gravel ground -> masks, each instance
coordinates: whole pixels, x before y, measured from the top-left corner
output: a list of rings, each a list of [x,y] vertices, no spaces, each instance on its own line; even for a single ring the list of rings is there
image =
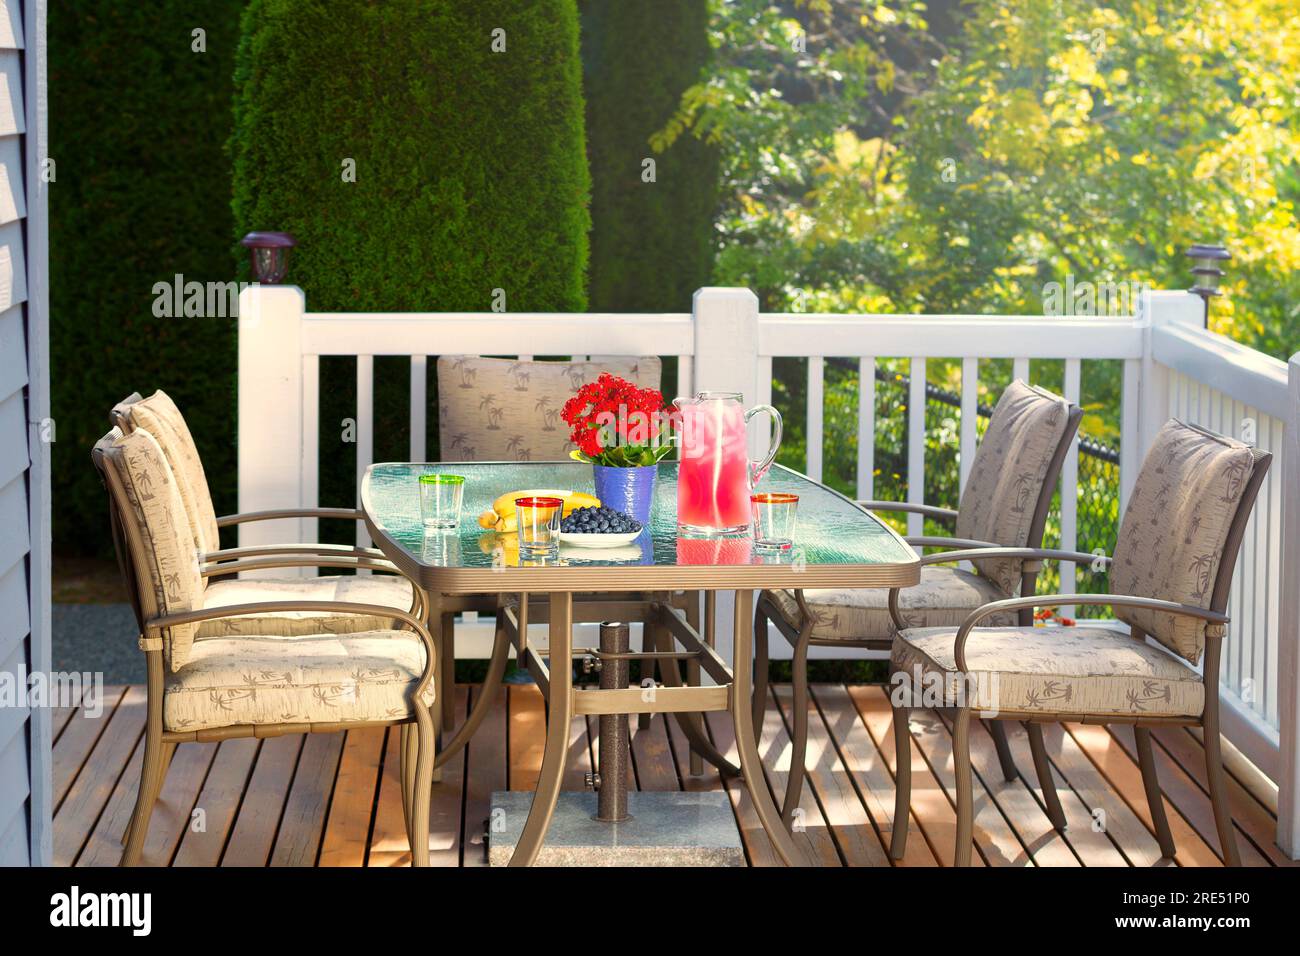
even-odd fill
[[[137,627],[131,607],[126,603],[98,604],[56,603],[52,607],[52,644],[53,664],[55,671],[102,672],[105,684],[143,683],[145,679],[144,657],[137,647]]]

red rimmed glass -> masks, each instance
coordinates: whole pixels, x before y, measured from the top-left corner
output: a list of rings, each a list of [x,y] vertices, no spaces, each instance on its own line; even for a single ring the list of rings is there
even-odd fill
[[[532,496],[515,499],[520,557],[535,557],[552,556],[558,554],[560,529],[563,510],[563,500],[555,497]]]
[[[798,495],[787,493],[755,493],[750,496],[752,523],[756,549],[762,551],[783,551],[792,548],[797,516]]]

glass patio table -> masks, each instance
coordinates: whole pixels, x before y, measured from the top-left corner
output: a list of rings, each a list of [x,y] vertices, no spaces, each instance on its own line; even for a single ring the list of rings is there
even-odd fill
[[[459,595],[519,594],[518,603],[501,607],[488,681],[498,680],[511,645],[548,698],[547,734],[542,768],[529,816],[510,864],[531,864],[536,858],[560,791],[571,719],[580,714],[674,713],[686,730],[702,711],[731,710],[740,767],[758,816],[779,854],[788,863],[806,862],[791,840],[765,787],[752,712],[753,592],[765,588],[886,588],[914,586],[920,579],[920,563],[914,551],[887,525],[846,497],[790,469],[775,465],[755,490],[799,494],[798,521],[792,548],[776,554],[756,551],[751,535],[706,537],[679,535],[676,522],[676,462],[660,464],[649,525],[632,544],[597,551],[561,544],[558,556],[542,559],[521,558],[515,536],[480,528],[476,519],[500,495],[515,489],[594,490],[591,466],[579,462],[374,463],[363,476],[360,497],[369,534],[388,559],[424,591],[433,635],[446,603]],[[574,593],[585,595],[579,606],[597,615],[640,607],[643,622],[660,633],[658,646],[681,647],[632,657],[687,658],[717,682],[712,687],[681,683],[676,665],[663,667],[665,684],[645,701],[640,687],[600,690],[573,687],[572,668],[547,663],[573,659]],[[728,666],[667,596],[676,591],[715,593],[735,591],[732,665]],[[465,476],[464,500],[459,529],[453,532],[425,531],[421,517],[418,476],[439,473]],[[529,595],[546,595],[549,645],[542,649],[528,644]],[[466,719],[447,751],[463,746],[487,707]],[[713,762],[724,761],[700,734],[688,734]]]

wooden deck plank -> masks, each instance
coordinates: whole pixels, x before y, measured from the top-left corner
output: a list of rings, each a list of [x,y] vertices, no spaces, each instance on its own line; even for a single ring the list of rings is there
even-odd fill
[[[51,738],[53,746],[57,746],[59,740],[74,714],[81,712],[81,694],[71,700],[65,705],[56,707],[51,709]],[[106,711],[112,707],[109,701],[110,692],[116,691],[114,702],[125,691],[123,687],[106,686],[103,691],[105,697],[101,710]]]
[[[1090,815],[1113,842],[1131,866],[1149,867],[1161,864],[1161,855],[1152,832],[1114,789],[1108,779],[1094,764],[1078,743],[1060,724],[1043,724],[1045,743],[1050,759],[1087,808]]]
[[[57,813],[86,761],[101,738],[127,691],[125,686],[105,687],[102,711],[98,717],[85,716],[85,712],[78,708],[74,719],[70,719],[53,747],[52,773],[53,785],[53,805]]]
[[[970,743],[972,767],[979,780],[1035,863],[1040,866],[1078,867],[1081,863],[1047,817],[1039,797],[1032,793],[1021,776],[1026,770],[1033,776],[1032,759],[1028,767],[1018,767],[1019,774],[1011,781],[1005,780],[992,737],[983,721],[972,720]],[[951,735],[953,719],[946,715],[940,716]]]
[[[886,852],[892,836],[895,792],[892,734],[888,737],[890,754],[887,760],[876,745],[843,685],[814,685],[812,689],[814,699],[858,794]],[[938,862],[928,844],[914,815],[908,813],[909,837],[903,859],[896,864],[902,866],[937,866]]]
[[[1086,753],[1088,757],[1106,778],[1113,792],[1117,793],[1150,834],[1154,832],[1139,769],[1104,725],[1065,724],[1065,729]],[[1179,813],[1171,813],[1167,811],[1171,831],[1177,850],[1176,861],[1182,865],[1215,866],[1222,865],[1215,852]]]
[[[1126,866],[1127,862],[1104,831],[1094,828],[1094,820],[1088,807],[1052,764],[1053,776],[1061,805],[1066,817],[1067,827],[1064,838],[1084,866]],[[1021,777],[1039,802],[1045,807],[1041,786],[1034,768],[1027,731],[1020,722],[1003,721],[1010,749]]]
[[[409,863],[397,781],[396,731],[376,730],[180,745],[151,820],[143,861],[157,865],[312,865],[405,865]],[[1087,865],[1159,863],[1129,728],[1043,726],[1069,827],[1063,840],[1048,829],[1023,727],[1008,722],[1009,739],[1021,779],[1004,785],[988,733],[973,728],[972,750],[984,812],[995,815],[1020,847],[1021,864],[1069,865],[1064,853]],[[817,685],[810,713],[809,782],[801,807],[810,826],[797,836],[824,864],[887,865],[896,766],[888,698],[879,686]],[[143,688],[106,690],[105,712],[94,720],[67,713],[55,750],[61,756],[63,796],[56,815],[55,860],[84,866],[115,865],[121,856],[121,837],[133,807],[143,747]],[[435,790],[430,818],[433,862],[482,864],[482,834],[492,791],[535,784],[544,742],[544,711],[537,687],[517,684],[501,695],[469,748],[450,762]],[[907,866],[951,862],[953,829],[950,735],[944,718],[921,711],[910,738],[914,783]],[[1205,789],[1201,743],[1181,728],[1156,731],[1156,756],[1181,864],[1217,865],[1217,839]],[[691,778],[686,741],[671,718],[659,713],[646,731],[631,728],[634,780],[644,789],[725,789],[715,770]],[[1245,863],[1282,863],[1273,841],[1274,817],[1235,780],[1228,783]],[[779,685],[766,715],[760,747],[767,784],[783,789],[789,760],[788,720],[793,691]],[[742,785],[733,780],[726,788],[751,864],[774,865],[777,861]],[[584,772],[597,759],[595,718],[574,720],[564,786],[580,789]],[[736,758],[730,715],[709,714],[705,725],[718,748]],[[189,831],[192,810],[205,809],[207,833]],[[464,717],[476,688],[457,689],[457,711]],[[981,846],[1005,854],[1005,834]],[[1105,831],[1092,828],[1096,810],[1103,811]]]
[[[217,744],[188,744],[177,748],[149,821],[147,836],[141,857],[141,864],[151,866],[173,865],[173,858],[181,837],[189,824],[191,811],[217,749]],[[144,745],[142,736],[126,769],[119,779],[91,836],[77,862],[77,866],[117,866],[123,849],[121,840],[133,811],[139,781]]]
[[[390,728],[387,734],[382,771],[378,785],[379,789],[366,859],[366,866],[410,866],[410,850],[405,828],[400,775],[400,728]]]
[[[924,756],[915,735],[910,735],[910,758],[912,762],[910,806],[931,850],[943,866],[952,866],[954,861],[956,819],[954,807]],[[877,685],[852,685],[846,689],[877,747],[885,758],[890,771],[896,775],[898,756],[893,748],[892,711],[884,689]],[[976,867],[985,865],[983,857],[977,853],[972,855],[972,862]]]
[[[636,719],[630,720],[630,751],[638,789],[646,791],[675,791],[682,788],[670,746],[665,714],[654,714],[647,729],[640,729]]]
[[[318,862],[329,807],[344,745],[344,733],[310,734],[304,738],[271,855],[271,866],[313,866]]]
[[[467,748],[466,758],[467,776],[461,861],[464,866],[486,866],[486,850],[484,840],[485,827],[489,825],[492,792],[508,789],[509,774],[507,748],[508,734],[508,688],[502,688]],[[479,690],[471,689],[471,704],[474,696]]]
[[[1300,866],[1300,861],[1291,860],[1276,845],[1276,816],[1229,773],[1226,777],[1229,801],[1237,827],[1273,865],[1292,867]],[[1153,736],[1160,749],[1169,754],[1196,784],[1198,788],[1207,793],[1204,750],[1201,741],[1187,728],[1168,727],[1153,731]],[[1214,837],[1213,845],[1217,846],[1217,829]]]
[[[806,708],[808,712],[807,775],[805,789],[811,788],[842,860],[847,866],[867,866],[886,867],[890,865],[889,858],[831,738],[815,700],[810,696]],[[793,725],[793,687],[773,686],[773,692],[789,734]]]
[[[511,685],[504,689],[508,704],[508,790],[535,790],[538,779],[545,746],[545,706],[540,690],[534,685]]]
[[[220,865],[227,867],[266,866],[271,857],[282,818],[286,809],[291,786],[307,735],[294,734],[264,739]]]
[[[1218,853],[1219,845],[1212,807],[1207,794],[1161,746],[1153,746],[1157,777],[1164,796],[1167,816],[1178,813],[1199,833],[1203,841]],[[1241,830],[1234,817],[1242,866],[1269,866],[1270,862]],[[1136,739],[1131,726],[1117,725],[1109,728],[1110,733],[1132,761],[1137,762]]]
[[[172,865],[213,867],[219,864],[248,787],[252,772],[263,742],[252,737],[221,742],[192,807],[194,812],[202,811],[201,817],[193,821],[187,812],[181,827],[179,844]],[[188,744],[179,749],[195,746]]]
[[[743,782],[733,777],[723,781],[715,769],[706,763],[704,773],[698,777],[689,776],[688,747],[685,738],[676,726],[670,724],[669,733],[684,789],[691,790],[725,789],[732,805],[747,860],[750,866],[761,867],[780,866],[780,861],[763,828]],[[731,762],[736,763],[738,758],[730,715],[719,713],[711,713],[706,716],[706,724],[712,743]]]
[[[320,866],[364,866],[380,774],[380,766],[388,727],[364,727],[347,731],[320,852]]]
[[[430,866],[454,867],[460,865],[464,827],[463,822],[464,797],[466,785],[465,750],[451,757],[442,769],[442,780],[434,784],[430,805]],[[467,718],[470,694],[468,686],[461,685],[455,689],[457,726]],[[409,851],[405,865],[409,866]]]
[[[79,856],[143,734],[145,715],[145,692],[143,687],[133,686],[127,690],[118,706],[105,722],[92,749],[77,773],[55,815],[55,829],[52,859],[55,866],[71,866]]]

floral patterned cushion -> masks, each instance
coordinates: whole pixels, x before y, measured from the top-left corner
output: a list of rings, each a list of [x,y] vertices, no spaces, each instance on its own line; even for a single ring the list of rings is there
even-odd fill
[[[116,430],[96,445],[122,487],[126,500],[122,507],[123,519],[139,530],[141,554],[137,555],[136,572],[143,579],[139,582],[146,617],[192,610],[202,607],[204,586],[193,534],[173,474],[162,449],[150,433],[142,430],[121,436]],[[190,624],[164,629],[162,651],[173,671],[187,662],[198,625]]]
[[[954,628],[907,629],[895,639],[891,653],[892,691],[901,686],[920,693],[916,706],[968,706],[979,710],[1100,716],[1132,714],[1200,717],[1204,703],[1204,688],[1199,674],[1171,654],[1115,629],[1081,627],[982,627],[973,629],[965,646],[967,677],[957,671],[954,651],[956,632]]]
[[[441,457],[445,461],[539,461],[567,459],[574,445],[568,441],[569,428],[559,416],[564,404],[582,385],[595,381],[602,372],[610,372],[643,387],[660,388],[661,362],[657,357],[611,357],[584,362],[521,361],[470,356],[443,356],[437,360]]]
[[[425,668],[425,651],[420,639],[409,631],[375,630],[346,635],[286,641],[273,635],[207,639],[195,642],[189,663],[166,678],[163,699],[163,725],[168,731],[187,732],[231,726],[282,723],[322,723],[396,720],[411,714],[411,695]],[[431,679],[421,699],[430,706],[434,700],[434,683]]]
[[[1110,587],[1111,593],[1136,595],[1208,608],[1231,524],[1255,462],[1249,447],[1240,442],[1218,436],[1171,419],[1162,427],[1144,461],[1126,507],[1113,558]],[[1204,647],[1205,621],[1146,609],[1116,608],[1116,617],[1140,629],[1194,664],[1198,662]]]
[[[161,389],[148,398],[120,403],[114,410],[133,428],[141,428],[150,432],[160,445],[175,476],[177,486],[195,537],[195,546],[205,553],[220,549],[219,536],[215,511],[201,459],[191,433],[182,414],[171,398]]]
[[[978,575],[955,568],[931,565],[922,567],[920,584],[899,591],[899,614],[909,626],[959,626],[975,608],[1006,597],[990,581]],[[891,640],[897,632],[888,609],[888,589],[808,589],[803,593],[814,621],[812,637],[818,640]],[[787,622],[796,629],[801,628],[802,616],[793,592],[788,589],[770,592]],[[991,619],[993,623],[1016,624],[1016,612],[1002,612]]]
[[[330,575],[313,578],[269,579],[220,579],[210,582],[203,598],[203,606],[208,609],[248,603],[276,601],[345,601],[394,607],[407,612],[412,606],[411,584],[400,576],[375,574],[370,576]],[[386,629],[394,626],[392,619],[343,613],[302,611],[298,612],[280,612],[218,619],[204,622],[199,626],[198,639],[239,635],[258,635],[288,637],[321,634],[337,634]]]
[[[1040,547],[1041,541],[1028,541],[1030,528],[1051,462],[1064,436],[1069,420],[1069,402],[1045,390],[1015,379],[1001,395],[976,452],[960,502],[955,527],[956,537],[992,542],[1009,547]],[[1021,563],[1013,559],[991,559],[973,562],[977,571],[994,582],[1005,598],[1019,593]]]

